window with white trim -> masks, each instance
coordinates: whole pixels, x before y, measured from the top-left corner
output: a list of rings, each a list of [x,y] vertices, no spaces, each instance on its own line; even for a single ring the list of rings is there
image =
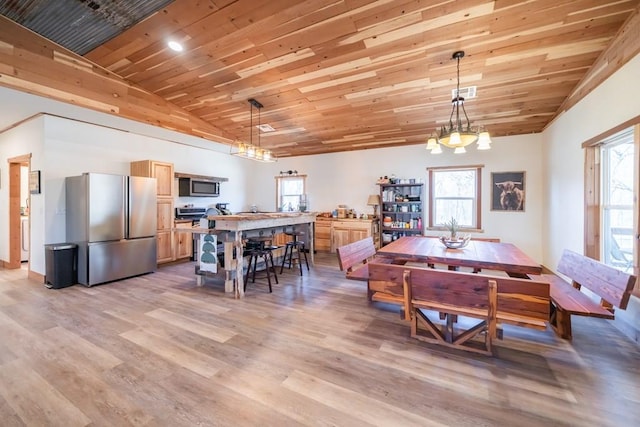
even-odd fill
[[[277,210],[286,212],[293,211],[306,211],[308,208],[306,198],[306,175],[296,175],[294,176],[277,176],[276,179],[277,183],[276,188],[276,206]]]
[[[429,168],[429,228],[434,229],[444,228],[445,223],[455,218],[462,229],[473,230],[481,230],[481,217],[480,213],[481,199],[481,172],[482,166]]]
[[[601,227],[602,243],[601,247],[602,251],[601,258],[605,263],[627,272],[632,272],[633,266],[634,224],[634,170],[635,164],[633,128],[630,128],[604,141],[601,146],[602,199],[601,210],[602,223]]]

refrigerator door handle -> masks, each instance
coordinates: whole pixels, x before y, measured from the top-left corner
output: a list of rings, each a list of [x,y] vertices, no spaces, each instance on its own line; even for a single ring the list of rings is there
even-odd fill
[[[125,226],[124,235],[125,239],[130,239],[130,228],[131,208],[132,204],[131,200],[130,177],[126,176],[124,182],[124,206],[126,214]]]

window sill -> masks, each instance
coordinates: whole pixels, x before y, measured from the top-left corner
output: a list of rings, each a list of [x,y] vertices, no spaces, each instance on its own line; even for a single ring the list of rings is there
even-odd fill
[[[457,233],[484,233],[484,229],[468,228],[460,228]],[[441,227],[427,227],[426,230],[429,231],[433,231],[444,232],[449,233],[449,230],[445,228]]]

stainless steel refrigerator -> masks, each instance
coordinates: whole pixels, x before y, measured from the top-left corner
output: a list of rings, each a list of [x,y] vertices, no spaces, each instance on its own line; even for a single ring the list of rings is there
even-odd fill
[[[86,173],[80,176],[67,177],[65,181],[66,191],[66,232],[67,242],[78,244],[78,283],[89,286],[155,271],[157,267],[156,256],[156,225],[157,221],[156,192],[156,178],[150,178],[92,173]]]

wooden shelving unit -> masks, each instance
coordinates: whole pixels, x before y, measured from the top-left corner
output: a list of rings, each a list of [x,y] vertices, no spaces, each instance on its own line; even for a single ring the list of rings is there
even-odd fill
[[[380,188],[381,210],[380,237],[380,243],[382,246],[400,237],[408,235],[423,235],[425,214],[424,209],[424,183],[405,183],[397,184],[379,184]]]

